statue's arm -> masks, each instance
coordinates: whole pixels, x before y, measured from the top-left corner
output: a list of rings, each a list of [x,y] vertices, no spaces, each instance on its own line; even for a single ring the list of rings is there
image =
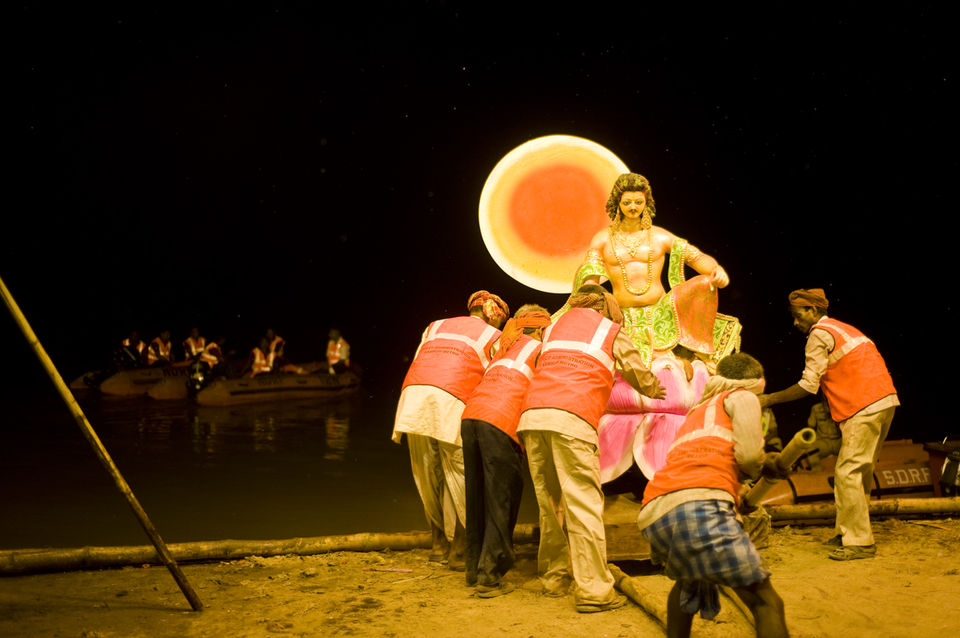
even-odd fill
[[[588,283],[599,284],[603,283],[608,278],[606,269],[602,257],[602,250],[604,245],[607,240],[608,231],[604,230],[596,234],[591,241],[590,247],[587,251],[584,260],[578,269],[574,280],[572,291],[578,290],[580,286]]]
[[[685,264],[695,270],[698,274],[711,276],[711,283],[718,288],[725,288],[729,283],[729,277],[724,269],[719,264],[715,258],[701,251],[690,243],[685,243],[682,258]],[[671,255],[672,259],[677,256]],[[676,238],[671,234],[671,238]]]

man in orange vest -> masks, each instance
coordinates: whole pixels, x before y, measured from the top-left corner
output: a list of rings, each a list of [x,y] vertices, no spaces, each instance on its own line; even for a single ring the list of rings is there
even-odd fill
[[[770,574],[737,517],[742,476],[757,478],[761,472],[773,478],[782,477],[777,465],[779,453],[765,454],[760,405],[756,395],[764,390],[763,368],[752,356],[738,352],[719,361],[716,374],[706,384],[700,401],[691,409],[668,452],[664,466],[658,470],[645,489],[638,524],[650,544],[652,562],[663,565],[667,576],[676,581],[668,597],[667,636],[689,636],[694,613],[711,620],[720,611],[718,584],[732,587],[754,614],[758,638],[787,636],[783,603],[768,579]]]
[[[151,342],[146,350],[146,362],[148,366],[163,366],[168,365],[172,362],[171,351],[171,336],[169,330],[164,330],[155,338]]]
[[[656,376],[644,366],[642,356],[621,328],[623,316],[615,298],[598,284],[587,284],[569,298],[570,309],[545,331],[540,355],[523,404],[518,433],[525,448],[539,508],[540,532],[538,572],[545,596],[565,596],[571,574],[576,584],[576,609],[581,612],[604,611],[622,606],[627,599],[614,591],[614,579],[607,566],[597,428],[612,389],[617,363],[622,369],[623,378],[642,395],[661,399],[665,393]]]
[[[333,374],[345,372],[350,365],[350,346],[342,336],[338,329],[331,329],[328,334],[327,357],[329,374]]]
[[[194,360],[199,360],[206,347],[207,343],[205,338],[201,336],[198,328],[192,327],[190,331],[189,335],[182,343],[184,351],[185,360],[189,361]]]
[[[262,374],[267,374],[273,372],[273,357],[271,356],[270,343],[266,337],[262,337],[260,341],[259,345],[251,350],[250,356],[246,367],[247,373],[243,376],[252,377]]]
[[[133,368],[138,368],[144,365],[143,355],[147,345],[139,338],[138,332],[134,330],[121,343],[114,353],[114,360],[118,368],[122,370]]]
[[[464,465],[460,424],[465,403],[479,383],[490,360],[492,347],[509,312],[507,304],[497,295],[481,290],[470,295],[467,305],[469,315],[433,321],[426,329],[403,383],[392,438],[397,444],[406,433],[414,479],[433,535],[431,559],[442,560],[447,553],[450,568],[461,570],[465,568],[463,557],[466,514],[464,487]]]
[[[285,339],[276,334],[274,329],[270,328],[266,330],[265,337],[268,345],[268,349],[264,351],[269,361],[269,365],[272,370],[278,370],[283,366],[287,364],[284,353],[285,343]]]
[[[788,296],[794,326],[808,336],[805,351],[806,364],[800,381],[784,390],[760,396],[761,405],[765,407],[814,395],[822,388],[833,420],[837,423],[841,433],[841,445],[837,456],[834,487],[837,510],[835,535],[824,543],[833,550],[827,555],[833,560],[847,560],[873,557],[877,553],[869,518],[869,496],[873,483],[873,469],[891,424],[899,399],[884,361],[874,343],[856,328],[827,316],[828,301],[822,289],[799,289]]]
[[[516,433],[523,401],[539,352],[543,329],[550,325],[550,316],[546,309],[538,305],[526,304],[506,324],[495,347],[497,352],[490,366],[466,403],[461,422],[465,477],[466,519],[466,580],[468,585],[476,585],[477,597],[488,598],[508,593],[515,587],[501,579],[512,566],[515,558],[512,540],[522,495],[524,462],[522,450]]]
[[[223,372],[223,366],[225,362],[225,357],[222,349],[227,339],[221,335],[215,339],[208,343],[200,354],[198,360],[206,365],[211,373],[215,373],[219,374]]]

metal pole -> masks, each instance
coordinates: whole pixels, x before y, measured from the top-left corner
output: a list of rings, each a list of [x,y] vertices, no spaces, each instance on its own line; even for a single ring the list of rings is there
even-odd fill
[[[51,360],[47,354],[1,278],[0,279],[0,294],[30,345],[59,392],[87,440],[125,498],[154,546],[163,563],[169,570],[194,611],[202,611],[203,605],[170,553],[167,547],[116,466]]]

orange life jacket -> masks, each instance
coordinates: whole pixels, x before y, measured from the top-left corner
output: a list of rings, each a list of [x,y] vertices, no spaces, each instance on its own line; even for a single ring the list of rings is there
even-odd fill
[[[206,343],[205,337],[200,336],[196,340],[191,337],[187,337],[183,342],[183,346],[186,357],[189,358],[195,357],[203,353]]]
[[[252,350],[253,360],[251,366],[250,376],[253,377],[260,374],[272,371],[272,356],[266,355],[258,346]]]
[[[467,402],[461,418],[484,421],[500,429],[520,444],[516,433],[524,397],[532,377],[536,359],[540,351],[540,342],[527,335],[521,335],[504,355],[493,361]]]
[[[148,365],[155,363],[157,361],[162,360],[171,361],[170,353],[171,349],[171,341],[163,341],[158,337],[151,342],[150,346],[147,350],[146,360]]]
[[[266,356],[267,356],[270,370],[274,367],[276,356],[281,356],[281,351],[285,345],[285,341],[281,336],[276,336],[269,345],[269,351]]]
[[[665,464],[658,470],[645,489],[642,502],[643,507],[658,496],[684,489],[697,488],[711,488],[723,490],[731,494],[739,506],[739,468],[734,455],[734,442],[732,420],[723,407],[724,400],[733,392],[746,390],[739,389],[721,392],[691,411],[687,416],[668,452]]]
[[[490,362],[490,348],[501,332],[478,317],[467,316],[436,320],[429,325],[403,383],[403,388],[413,385],[430,385],[443,389],[465,403],[480,381],[486,368]]]
[[[145,347],[145,343],[141,340],[139,340],[134,347],[138,353],[142,354]],[[125,338],[122,342],[122,346],[126,347],[130,347],[132,346],[131,342],[129,338]]]
[[[205,362],[212,368],[219,364],[223,357],[221,348],[218,343],[214,341],[206,346],[200,356],[200,360]]]
[[[347,343],[342,337],[336,341],[328,340],[327,356],[328,364],[332,366],[340,361],[342,351],[347,344]],[[349,367],[349,358],[344,360],[344,363]]]
[[[827,368],[819,381],[830,408],[832,419],[839,423],[849,418],[872,403],[896,392],[895,388],[884,361],[874,343],[854,327],[831,318],[824,317],[810,329],[823,329],[834,337],[835,347],[829,355]]]
[[[621,326],[595,311],[584,308],[572,308],[544,331],[541,353],[523,405],[523,410],[539,408],[557,408],[573,413],[592,425],[596,429],[607,404],[614,380],[615,360],[613,356],[613,344]]]

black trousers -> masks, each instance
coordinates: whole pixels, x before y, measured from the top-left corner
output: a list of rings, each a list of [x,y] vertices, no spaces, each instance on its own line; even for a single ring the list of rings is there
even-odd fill
[[[519,510],[523,486],[523,472],[525,467],[522,450],[506,433],[484,421],[465,419],[461,425],[465,479],[466,521],[466,543],[465,554],[467,583],[491,586],[499,583],[502,576],[513,566],[515,558],[512,538]]]

